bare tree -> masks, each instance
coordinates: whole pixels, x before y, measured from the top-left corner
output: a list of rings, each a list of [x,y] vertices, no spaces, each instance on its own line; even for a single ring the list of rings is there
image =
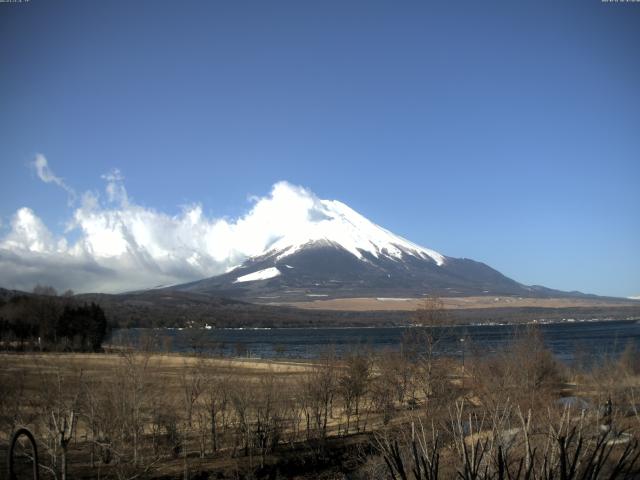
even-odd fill
[[[546,405],[550,403],[555,390],[562,379],[562,373],[558,363],[544,344],[540,331],[533,326],[524,330],[518,331],[510,344],[494,355],[486,356],[481,353],[476,355],[469,369],[471,376],[473,390],[479,397],[487,409],[492,410],[504,402],[507,398],[526,411],[530,409],[546,413]]]
[[[67,476],[67,459],[69,443],[74,435],[80,411],[80,401],[82,378],[82,371],[75,372],[72,376],[64,377],[59,370],[52,372],[45,368],[41,368],[39,372],[42,387],[39,391],[41,397],[39,402],[42,409],[40,420],[40,434],[50,459],[50,466],[45,466],[57,479],[66,480]]]
[[[348,435],[350,428],[350,421],[353,416],[355,423],[355,430],[359,431],[360,424],[361,404],[369,386],[371,375],[371,364],[368,355],[361,353],[355,353],[348,356],[345,360],[345,367],[341,372],[338,379],[338,388],[344,404],[344,410],[346,418],[346,424],[344,433]]]
[[[183,363],[183,375],[180,376],[180,384],[183,396],[184,410],[185,408],[187,426],[191,429],[192,423],[194,406],[203,392],[205,385],[203,358],[197,358],[195,365],[190,363],[185,360]]]
[[[311,371],[302,377],[302,402],[306,420],[307,439],[313,438],[316,434],[322,439],[326,438],[327,432],[327,424],[330,416],[332,405],[337,388],[337,373],[334,355],[330,352],[325,352],[314,366]]]
[[[432,401],[450,385],[448,379],[448,372],[439,360],[442,356],[440,350],[442,340],[451,334],[451,320],[441,299],[436,296],[429,296],[423,300],[419,307],[413,314],[412,318],[414,326],[407,331],[403,339],[403,353],[414,362],[415,367],[414,386],[421,392],[425,407],[429,408]],[[412,401],[416,404],[418,399],[414,397]],[[416,392],[412,388],[414,396]]]
[[[264,466],[266,454],[277,446],[281,439],[283,433],[285,412],[286,412],[286,401],[283,401],[283,396],[284,386],[281,380],[276,377],[272,371],[262,376],[257,387],[253,412],[253,429],[255,442],[261,456],[261,466]]]
[[[98,439],[97,443],[104,461],[113,465],[114,474],[120,479],[134,478],[147,472],[160,460],[145,450],[145,427],[151,423],[149,412],[154,411],[155,393],[151,386],[161,384],[161,380],[154,377],[154,370],[149,367],[151,355],[149,351],[125,350],[120,353],[118,366],[114,370],[114,374],[108,387],[103,390],[99,397],[99,416],[97,420]]]
[[[225,432],[227,428],[229,413],[230,391],[230,379],[228,375],[219,375],[211,374],[206,377],[204,398],[205,406],[208,418],[210,439],[212,451],[215,452],[220,448],[220,440],[221,434]]]
[[[244,451],[244,455],[249,455],[251,446],[251,409],[254,402],[255,386],[246,381],[235,380],[230,387],[230,404],[233,410],[235,432],[233,455],[239,447]]]
[[[386,368],[385,362],[380,362],[377,366],[378,374],[371,379],[370,386],[370,391],[374,407],[382,414],[383,425],[387,425],[393,417],[395,410],[395,404],[398,393],[396,389],[397,385],[397,379],[393,368]]]

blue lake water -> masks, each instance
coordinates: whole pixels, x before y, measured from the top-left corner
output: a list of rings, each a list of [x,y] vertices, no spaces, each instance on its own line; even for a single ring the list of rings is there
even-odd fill
[[[339,357],[358,349],[368,349],[379,351],[399,349],[403,338],[409,327],[376,327],[372,328],[284,328],[262,329],[215,329],[207,330],[181,329],[139,329],[114,331],[112,339],[113,344],[132,342],[152,338],[157,348],[186,353],[194,349],[227,356],[248,356],[258,358],[314,358],[331,348]],[[561,361],[571,362],[576,355],[594,359],[618,355],[631,341],[640,352],[640,320],[568,322],[537,325],[545,343]],[[525,331],[525,326],[499,325],[474,325],[448,327],[437,347],[442,354],[458,356],[475,351],[482,353],[493,353],[512,341],[518,331]]]

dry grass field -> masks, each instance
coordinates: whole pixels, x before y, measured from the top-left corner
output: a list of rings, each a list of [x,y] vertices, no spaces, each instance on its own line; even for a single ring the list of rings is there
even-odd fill
[[[474,297],[439,297],[445,309],[469,309],[484,308],[489,309],[505,307],[530,307],[553,308],[586,307],[606,307],[639,306],[640,302],[631,300],[620,300],[553,298],[532,298],[501,296],[478,296]],[[281,303],[276,305],[287,305],[305,309],[350,311],[413,311],[419,308],[424,299],[418,298],[346,298],[342,299],[329,299],[325,300],[319,299],[302,302]]]
[[[562,455],[561,440],[574,450],[584,436],[586,448],[578,454],[583,464],[605,452],[596,450],[593,441],[606,425],[612,433],[603,438],[617,448],[609,452],[613,466],[640,431],[640,360],[635,350],[628,350],[622,358],[592,370],[570,369],[556,362],[534,329],[494,356],[470,356],[464,369],[458,360],[434,357],[438,339],[427,333],[407,343],[404,353],[355,352],[341,360],[328,355],[311,362],[251,360],[187,356],[128,350],[111,353],[0,353],[0,469],[4,470],[9,433],[22,424],[31,429],[38,440],[42,478],[81,478],[230,478],[367,479],[392,478],[389,468],[408,468],[438,447],[442,472],[430,478],[450,478],[466,468],[464,449],[472,448],[489,463],[499,458],[514,467],[529,447]],[[415,427],[423,434],[419,450],[411,443]],[[567,436],[579,426],[579,436],[566,441]],[[502,458],[501,447],[510,449],[509,457]],[[533,460],[545,469],[544,457]],[[492,476],[461,476],[489,480]],[[22,473],[29,468],[22,456]],[[603,410],[610,398],[611,412]],[[557,462],[547,468],[559,468]]]
[[[0,353],[0,470],[6,471],[6,451],[11,431],[20,425],[27,425],[35,434],[40,444],[40,460],[45,478],[53,478],[53,455],[61,455],[56,433],[51,427],[50,418],[76,411],[78,415],[73,433],[69,440],[67,459],[72,478],[91,478],[98,473],[109,478],[127,478],[140,475],[156,478],[183,478],[186,469],[191,476],[203,471],[217,471],[227,479],[282,460],[272,447],[271,442],[285,442],[288,449],[305,457],[311,454],[305,441],[320,434],[329,444],[360,445],[363,441],[352,438],[362,427],[354,428],[353,414],[338,408],[339,399],[331,399],[320,390],[323,375],[318,375],[319,365],[305,361],[281,361],[200,357],[123,350],[115,353]],[[333,396],[341,362],[332,359],[327,394]],[[264,444],[249,436],[256,423],[265,422]],[[110,443],[111,456],[118,455],[107,464],[102,460],[97,445]],[[118,450],[132,450],[134,441],[139,443],[138,461]],[[218,447],[212,444],[212,412],[216,409],[215,417]],[[367,421],[374,425],[379,415],[366,407]],[[343,438],[347,421],[351,422],[351,436]],[[130,426],[139,423],[134,430],[140,439],[135,440]],[[124,441],[114,440],[114,432],[123,437]],[[58,459],[56,477],[60,475],[60,463]],[[329,400],[334,411],[328,416]]]
[[[163,396],[176,398],[180,396],[179,380],[184,377],[185,372],[195,370],[204,375],[231,375],[251,381],[255,381],[266,374],[273,374],[283,378],[291,378],[309,371],[313,364],[303,362],[242,359],[201,358],[190,356],[166,354],[135,354],[131,356],[138,362],[146,362],[145,374],[163,388]],[[82,374],[87,379],[98,379],[102,382],[108,382],[121,373],[120,369],[122,358],[119,354],[85,353],[28,353],[22,354],[0,353],[0,379],[5,384],[11,384],[11,378],[18,374],[26,374],[25,392],[29,394],[38,390],[40,386],[39,380],[41,375],[59,374],[66,377]]]

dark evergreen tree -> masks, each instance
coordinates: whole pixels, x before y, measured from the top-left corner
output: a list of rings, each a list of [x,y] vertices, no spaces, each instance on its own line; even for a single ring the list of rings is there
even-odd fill
[[[85,305],[73,307],[69,305],[65,307],[62,314],[59,319],[56,331],[59,338],[65,339],[68,346],[72,349],[98,351],[107,334],[107,320],[101,307],[94,303],[89,305]]]
[[[91,313],[90,317],[92,319],[87,332],[87,337],[91,350],[96,351],[100,350],[102,343],[106,337],[108,332],[108,323],[104,312],[100,306],[92,302],[90,307]]]

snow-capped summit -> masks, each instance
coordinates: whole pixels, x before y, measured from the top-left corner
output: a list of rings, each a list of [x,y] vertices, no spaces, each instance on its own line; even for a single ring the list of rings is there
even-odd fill
[[[276,253],[279,260],[295,253],[304,247],[319,242],[329,243],[339,246],[359,259],[363,259],[366,252],[376,258],[382,256],[401,260],[404,254],[423,259],[431,259],[438,265],[442,265],[445,261],[445,257],[437,252],[420,246],[390,232],[372,222],[343,203],[335,200],[320,200],[312,213],[314,217],[299,230],[282,237],[269,246],[267,254]]]

